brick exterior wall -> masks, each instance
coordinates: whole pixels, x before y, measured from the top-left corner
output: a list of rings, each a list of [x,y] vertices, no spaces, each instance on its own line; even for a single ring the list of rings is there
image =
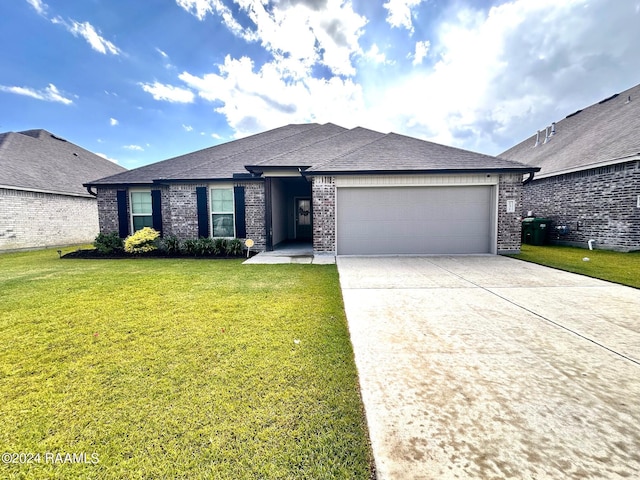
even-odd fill
[[[99,231],[97,202],[94,198],[81,197],[8,189],[0,189],[0,250],[27,249],[88,243],[92,243]]]
[[[522,206],[523,180],[521,174],[504,174],[500,175],[498,189],[498,217],[497,250],[497,254],[519,253],[521,246],[521,216]],[[515,200],[515,213],[507,213],[507,200]]]
[[[163,236],[174,236],[182,240],[198,238],[197,204],[196,187],[209,185],[202,183],[192,184],[174,184],[167,186],[153,187],[153,190],[161,190],[163,229]],[[266,248],[265,223],[265,203],[264,184],[260,182],[236,182],[235,186],[245,186],[245,214],[247,237],[253,239],[255,243],[253,250],[261,251]],[[117,188],[97,188],[98,196],[99,228],[102,233],[119,232],[117,198]],[[127,211],[130,216],[129,197],[127,194]],[[209,200],[207,204],[210,211]]]
[[[164,235],[168,236],[172,235],[181,240],[192,239],[198,239],[197,203],[196,188],[202,186],[208,186],[205,184],[173,184],[168,187],[168,203],[163,196],[163,225],[165,230]],[[165,208],[168,209],[169,215],[165,216]],[[209,193],[207,197],[209,200]]]
[[[312,197],[313,219],[313,248],[315,253],[336,253],[336,189],[334,177],[314,176],[312,179]]]
[[[548,240],[553,243],[581,246],[585,247],[590,239],[595,240],[595,248],[623,251],[640,250],[640,208],[638,208],[638,197],[640,193],[640,161],[629,162],[536,180],[524,187],[523,213],[532,211],[535,216],[549,218],[553,221]],[[568,226],[568,233],[560,235],[554,226]]]
[[[97,201],[98,209],[99,231],[106,234],[119,231],[118,218],[117,195],[117,189],[113,188],[97,188]]]
[[[254,246],[251,250],[260,251],[264,251],[266,247],[265,208],[265,188],[263,182],[247,182],[243,183],[236,183],[236,186],[245,186],[245,212],[246,228],[247,238],[254,240]]]

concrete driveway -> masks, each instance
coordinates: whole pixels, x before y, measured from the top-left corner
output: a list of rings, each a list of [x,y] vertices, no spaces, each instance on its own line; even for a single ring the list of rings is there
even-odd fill
[[[640,478],[640,291],[499,256],[454,256],[446,257],[338,257],[338,269],[379,479],[549,479]]]

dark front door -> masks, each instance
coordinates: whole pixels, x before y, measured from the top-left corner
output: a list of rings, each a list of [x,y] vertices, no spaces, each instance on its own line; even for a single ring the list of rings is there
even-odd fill
[[[296,198],[296,211],[295,215],[296,221],[296,240],[310,241],[312,238],[312,223],[311,204],[309,198]]]

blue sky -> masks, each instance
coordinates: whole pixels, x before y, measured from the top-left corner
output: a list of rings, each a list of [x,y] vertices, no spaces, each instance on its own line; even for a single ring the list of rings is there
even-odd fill
[[[0,132],[44,128],[129,169],[290,123],[331,122],[347,127],[363,126],[384,132],[391,131],[494,155],[576,110],[640,83],[640,0],[514,0],[510,1],[432,0],[94,0],[10,0],[0,5]]]

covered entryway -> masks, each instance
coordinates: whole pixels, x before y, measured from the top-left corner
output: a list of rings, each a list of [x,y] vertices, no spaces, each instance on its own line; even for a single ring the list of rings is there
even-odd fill
[[[493,253],[495,225],[495,187],[491,185],[476,185],[454,186],[437,186],[341,187],[337,189],[337,254],[342,255],[412,254],[468,254]]]
[[[269,250],[293,243],[311,243],[312,237],[312,227],[311,188],[310,183],[296,172],[297,176],[287,177],[266,177],[266,203],[267,245]]]

